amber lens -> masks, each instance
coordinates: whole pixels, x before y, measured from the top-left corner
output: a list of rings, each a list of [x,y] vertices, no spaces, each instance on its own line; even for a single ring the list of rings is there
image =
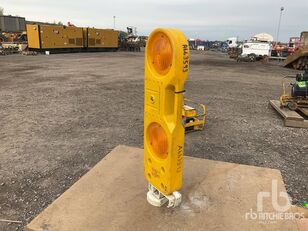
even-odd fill
[[[155,34],[152,40],[150,48],[150,59],[155,70],[161,75],[165,75],[169,70],[172,64],[173,53],[172,46],[169,39],[165,34],[161,33],[156,33],[158,34]]]
[[[154,152],[159,158],[164,159],[167,157],[168,153],[168,141],[167,136],[164,130],[161,126],[161,125],[155,122],[149,125],[147,135],[148,133],[148,141]]]

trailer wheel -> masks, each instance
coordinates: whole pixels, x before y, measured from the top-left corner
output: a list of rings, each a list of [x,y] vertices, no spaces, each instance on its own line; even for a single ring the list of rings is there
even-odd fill
[[[248,56],[250,62],[255,62],[257,57],[254,53],[250,54]]]

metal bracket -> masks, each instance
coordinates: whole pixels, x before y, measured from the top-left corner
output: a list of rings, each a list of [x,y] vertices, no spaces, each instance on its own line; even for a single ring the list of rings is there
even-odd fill
[[[148,187],[149,191],[147,193],[147,201],[152,205],[157,207],[161,207],[163,205],[168,202],[167,208],[173,208],[178,206],[181,202],[181,194],[177,191],[174,192],[170,195],[165,195],[162,193],[156,188],[151,184],[149,182]]]

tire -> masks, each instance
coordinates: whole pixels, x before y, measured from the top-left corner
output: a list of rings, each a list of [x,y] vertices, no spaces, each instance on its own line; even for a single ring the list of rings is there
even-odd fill
[[[257,57],[255,54],[249,54],[248,57],[250,62],[255,62]]]

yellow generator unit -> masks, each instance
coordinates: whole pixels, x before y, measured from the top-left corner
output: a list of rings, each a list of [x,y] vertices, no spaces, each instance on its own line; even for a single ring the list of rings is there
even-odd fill
[[[189,68],[189,48],[187,40],[182,32],[177,29],[157,29],[152,32],[147,43],[145,57],[145,86],[144,119],[144,173],[145,177],[149,183],[148,188],[147,199],[149,203],[155,206],[161,206],[167,202],[169,207],[177,206],[181,201],[181,195],[178,191],[182,185],[182,164],[184,156],[184,128],[182,122],[182,110],[184,102],[183,94],[184,92],[184,83],[187,77]]]
[[[31,49],[50,49],[50,50],[54,49],[77,48],[84,48],[83,28],[52,25],[38,25],[28,24],[27,27],[28,47]]]
[[[86,43],[88,48],[118,48],[118,31],[116,31],[112,29],[104,29],[88,28],[84,28],[85,31],[86,29],[87,39],[87,43]]]
[[[193,131],[203,130],[206,120],[206,112],[207,112],[206,108],[204,104],[198,103],[188,99],[183,100],[185,103],[182,110],[183,122],[185,129],[186,132]]]

